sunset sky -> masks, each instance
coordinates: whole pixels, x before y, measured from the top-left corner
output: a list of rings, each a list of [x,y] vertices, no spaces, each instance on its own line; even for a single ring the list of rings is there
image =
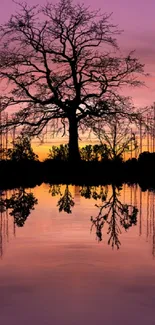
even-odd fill
[[[92,9],[96,9],[101,8],[102,11],[108,13],[113,13],[111,19],[113,23],[118,25],[119,29],[123,30],[123,32],[118,38],[119,44],[122,52],[126,54],[132,50],[135,50],[135,56],[139,58],[141,62],[145,64],[145,71],[150,74],[149,77],[145,78],[146,87],[144,87],[132,90],[132,92],[130,88],[128,95],[132,96],[135,104],[143,107],[152,104],[155,100],[155,53],[155,20],[154,16],[155,12],[155,1],[153,0],[110,0],[95,0],[97,1],[89,0],[83,0],[84,4],[91,7]],[[9,18],[11,14],[15,12],[17,5],[11,0],[0,0],[0,21],[1,23],[5,22]],[[27,0],[27,4],[38,4],[43,5],[47,1],[41,0]]]

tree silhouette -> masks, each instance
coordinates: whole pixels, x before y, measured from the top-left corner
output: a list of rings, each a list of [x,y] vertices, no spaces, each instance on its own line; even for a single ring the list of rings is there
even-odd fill
[[[49,150],[49,154],[48,157],[49,159],[60,160],[67,161],[69,157],[69,153],[68,146],[66,143],[65,145],[61,144],[58,148],[57,146],[52,146],[52,149]]]
[[[52,132],[58,132],[61,126],[57,124],[57,120],[61,121],[64,133],[69,131],[69,159],[75,161],[80,159],[78,143],[78,128],[85,126],[85,119],[89,128],[90,119],[106,119],[108,115],[113,115],[117,105],[117,113],[121,116],[134,114],[135,109],[129,100],[120,95],[120,88],[127,85],[134,86],[141,84],[137,79],[137,74],[143,73],[143,65],[134,57],[132,51],[126,58],[120,55],[115,37],[120,33],[110,20],[110,15],[103,14],[99,11],[91,11],[82,4],[75,4],[70,0],[61,0],[55,4],[49,2],[41,8],[37,6],[30,7],[24,2],[19,3],[19,12],[12,15],[9,21],[0,27],[0,78],[5,85],[9,84],[9,88],[1,98],[1,109],[12,108],[18,109],[11,120],[2,127],[22,126],[22,131],[33,136],[38,136],[49,122]]]
[[[97,217],[95,217],[91,216],[91,220],[92,224],[91,229],[95,226],[96,230],[96,234],[99,241],[103,240],[102,239],[102,234],[103,228],[107,223],[108,229],[107,233],[109,236],[108,244],[111,245],[113,249],[115,245],[119,250],[120,244],[119,236],[121,233],[121,227],[125,229],[127,231],[132,225],[136,225],[137,223],[137,216],[138,210],[136,207],[129,204],[123,204],[119,199],[120,192],[122,188],[114,185],[112,185],[112,193],[110,197],[106,200],[105,200],[104,204],[98,205],[96,203],[96,206],[99,210]]]
[[[97,161],[105,159],[109,158],[108,157],[108,153],[107,146],[104,144],[98,144],[94,145],[87,145],[84,147],[80,148],[80,151],[81,159],[87,161]]]
[[[38,159],[38,155],[36,155],[33,151],[32,147],[31,146],[30,139],[26,136],[19,136],[16,140],[14,144],[13,148],[9,148],[7,151],[7,158],[8,158],[12,160],[18,161],[27,160],[36,160]]]
[[[94,145],[87,145],[83,147],[80,147],[80,155],[82,160],[87,161],[97,161],[110,158],[109,152],[106,144],[96,144]],[[63,161],[67,161],[69,157],[69,148],[67,144],[62,144],[59,146],[52,146],[52,147],[49,151],[48,159],[59,160]]]
[[[92,122],[92,129],[94,133],[100,141],[102,145],[105,145],[106,152],[108,158],[114,160],[118,159],[122,160],[122,156],[124,152],[129,152],[133,151],[138,147],[137,142],[136,136],[135,136],[134,132],[131,132],[133,125],[133,121],[134,120],[130,121],[126,118],[120,118],[117,114],[117,113],[112,116],[109,116],[109,118],[107,118],[106,125],[101,121],[97,122],[99,123]]]
[[[17,190],[15,194],[13,194],[10,198],[5,200],[7,209],[11,209],[10,215],[14,217],[14,221],[17,226],[19,227],[23,227],[25,222],[29,215],[32,209],[33,211],[34,209],[34,204],[35,206],[38,202],[36,198],[34,197],[33,193],[27,193],[24,188],[21,188]]]

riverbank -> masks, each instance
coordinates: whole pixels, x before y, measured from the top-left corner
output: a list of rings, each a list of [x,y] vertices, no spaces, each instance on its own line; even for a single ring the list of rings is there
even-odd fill
[[[32,187],[43,183],[60,184],[73,184],[77,185],[84,184],[93,185],[114,183],[119,185],[123,183],[134,184],[139,184],[142,189],[144,190],[148,188],[155,188],[155,174],[154,170],[155,166],[155,159],[154,154],[150,154],[149,160],[147,155],[141,159],[133,159],[125,162],[117,161],[109,161],[109,160],[101,162],[93,161],[88,162],[82,161],[78,164],[61,161],[51,160],[49,159],[43,162],[37,161],[22,161],[18,162],[14,161],[0,161],[0,189],[16,188],[21,186],[26,187]]]

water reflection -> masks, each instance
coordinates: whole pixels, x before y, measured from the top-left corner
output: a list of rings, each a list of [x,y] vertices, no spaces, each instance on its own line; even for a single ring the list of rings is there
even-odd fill
[[[108,235],[108,245],[119,248],[121,244],[120,236],[123,230],[128,231],[132,226],[136,226],[139,220],[139,236],[143,236],[146,230],[146,241],[152,241],[152,253],[155,257],[155,223],[154,200],[154,192],[150,191],[142,192],[136,184],[130,187],[125,184],[122,186],[111,185],[103,186],[90,186],[86,185],[80,186],[75,186],[74,193],[75,195],[72,194],[73,190],[73,186],[50,185],[50,192],[52,196],[59,196],[57,205],[59,208],[59,212],[63,212],[72,213],[72,209],[75,205],[74,196],[76,201],[81,197],[90,200],[90,199],[96,201],[95,207],[99,210],[96,216],[90,216],[91,226],[91,231],[95,229],[97,239],[100,243],[103,239],[104,234]],[[143,214],[147,214],[147,224],[144,225]],[[145,212],[144,204],[147,207]]]
[[[0,208],[0,248],[4,258],[0,261],[1,297],[0,313],[1,324],[35,324],[39,325],[46,324],[72,325],[85,324],[94,325],[104,319],[105,324],[150,324],[154,324],[154,313],[155,261],[150,254],[154,252],[155,243],[154,192],[142,192],[138,186],[130,187],[124,184],[122,188],[114,185],[93,187],[83,186],[52,186],[49,193],[49,186],[44,184],[31,190],[25,189],[14,190],[1,193]],[[11,212],[18,206],[18,199],[24,202],[31,192],[38,200],[38,205],[34,205],[35,210],[29,216],[23,227],[18,227]],[[118,239],[121,244],[119,251],[111,249],[113,239],[116,248],[117,226],[122,230],[118,235]],[[14,205],[7,209],[6,201],[13,198]],[[62,205],[63,209],[60,214],[58,203],[63,198],[62,202],[68,202]],[[74,206],[68,206],[70,200],[74,201]],[[98,230],[97,223],[103,225],[97,234]],[[134,206],[139,212],[134,216]],[[111,236],[110,246],[106,244]],[[26,203],[19,205],[25,209]],[[98,237],[102,235],[102,242]]]
[[[68,213],[72,213],[72,212],[71,208],[73,207],[75,203],[74,203],[72,195],[70,191],[69,192],[69,187],[67,184],[65,190],[64,195],[62,195],[58,202],[57,206],[59,207],[59,212],[63,211]]]
[[[108,191],[108,186],[97,186],[99,187],[93,186],[85,186],[85,185],[81,187],[79,191],[81,195],[82,196],[86,198],[86,199],[90,199],[93,198],[94,200],[101,199],[101,201],[105,201],[107,197]]]
[[[115,245],[118,249],[121,243],[120,242],[119,236],[121,233],[121,226],[127,231],[132,225],[137,225],[137,217],[138,211],[137,207],[130,204],[123,203],[119,200],[122,189],[123,188],[115,185],[107,186],[84,186],[86,185],[79,187],[79,191],[80,195],[86,199],[93,199],[97,201],[100,200],[100,204],[95,204],[99,211],[96,217],[91,216],[91,224],[92,222],[91,231],[95,227],[98,240],[101,241],[103,236],[103,228],[107,223],[108,227],[107,234],[109,235],[108,244],[112,246],[113,249]],[[72,208],[75,203],[74,201],[68,185],[65,186],[63,193],[62,192],[60,186],[52,185],[50,187],[50,192],[53,196],[60,195],[57,205],[59,208],[59,212],[63,211],[68,213],[72,213]]]
[[[4,201],[4,202],[6,209],[11,209],[10,214],[10,215],[14,217],[14,223],[19,227],[23,227],[25,222],[30,214],[32,209],[33,210],[34,210],[34,206],[38,203],[38,200],[35,198],[33,193],[27,193],[25,189],[24,188],[20,188],[14,193],[13,193],[9,199],[7,197]]]
[[[113,185],[103,186],[91,186],[85,185],[76,187],[69,185],[50,185],[49,190],[51,196],[56,197],[58,210],[63,213],[71,214],[77,202],[79,203],[80,198],[86,200],[85,204],[85,208],[89,207],[90,202],[94,202],[93,206],[96,207],[96,212],[90,213],[90,229],[93,236],[94,234],[99,243],[105,239],[110,247],[119,249],[121,244],[121,234],[130,230],[131,227],[138,225],[139,229],[139,236],[145,238],[147,242],[151,244],[152,250],[152,254],[155,258],[155,228],[154,191],[150,191],[142,192],[139,187],[135,185],[131,187],[126,185],[120,186]],[[2,256],[4,248],[6,242],[8,242],[10,237],[15,235],[16,227],[23,227],[28,217],[38,202],[32,191],[24,188],[21,188],[10,191],[0,191],[0,256]]]
[[[69,214],[69,213],[73,213],[72,212],[71,208],[75,205],[75,201],[74,203],[72,195],[69,189],[69,185],[66,185],[65,188],[63,195],[61,191],[61,186],[59,185],[51,185],[50,188],[49,192],[50,192],[52,196],[60,195],[61,196],[59,200],[58,201],[57,205],[59,208],[59,212],[63,211]]]
[[[137,218],[138,210],[135,205],[134,207],[132,204],[124,204],[119,200],[121,189],[122,191],[122,187],[118,187],[112,184],[111,189],[112,187],[112,192],[109,198],[107,194],[104,198],[104,203],[100,205],[95,205],[98,209],[99,211],[96,217],[91,216],[91,220],[92,224],[91,230],[95,225],[97,238],[100,242],[102,239],[102,234],[103,228],[107,223],[108,227],[107,234],[109,235],[108,244],[112,246],[113,249],[115,245],[118,249],[119,248],[121,243],[119,237],[121,233],[121,227],[122,227],[127,231],[132,225],[136,225],[137,223]]]
[[[155,200],[155,196],[154,191],[147,191],[147,212],[146,229],[146,238],[147,242],[151,241],[152,243],[152,254],[155,259],[155,206],[154,202]],[[141,198],[140,202],[141,202],[140,227],[140,233],[142,236],[143,232],[143,211],[143,205],[142,196],[140,193]]]
[[[33,193],[30,192],[24,188],[20,188],[12,191],[1,191],[0,194],[0,256],[2,257],[4,249],[5,243],[10,241],[9,240],[10,235],[11,235],[15,236],[16,228],[16,226],[21,227],[23,227],[26,221],[32,210],[34,210],[34,207],[38,202]],[[9,219],[9,215],[14,218]]]
[[[14,236],[15,234],[15,230],[13,226],[10,232],[10,225],[8,211],[5,206],[5,201],[7,198],[8,192],[6,191],[0,191],[0,257],[4,256],[3,255],[4,250],[4,246],[6,242],[9,242],[9,238],[12,234]]]

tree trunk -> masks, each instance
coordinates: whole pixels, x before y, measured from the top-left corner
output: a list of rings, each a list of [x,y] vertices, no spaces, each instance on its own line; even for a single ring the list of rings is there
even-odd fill
[[[78,143],[78,125],[77,121],[76,116],[72,114],[73,115],[69,116],[69,161],[74,162],[79,162],[80,160],[80,155]]]

